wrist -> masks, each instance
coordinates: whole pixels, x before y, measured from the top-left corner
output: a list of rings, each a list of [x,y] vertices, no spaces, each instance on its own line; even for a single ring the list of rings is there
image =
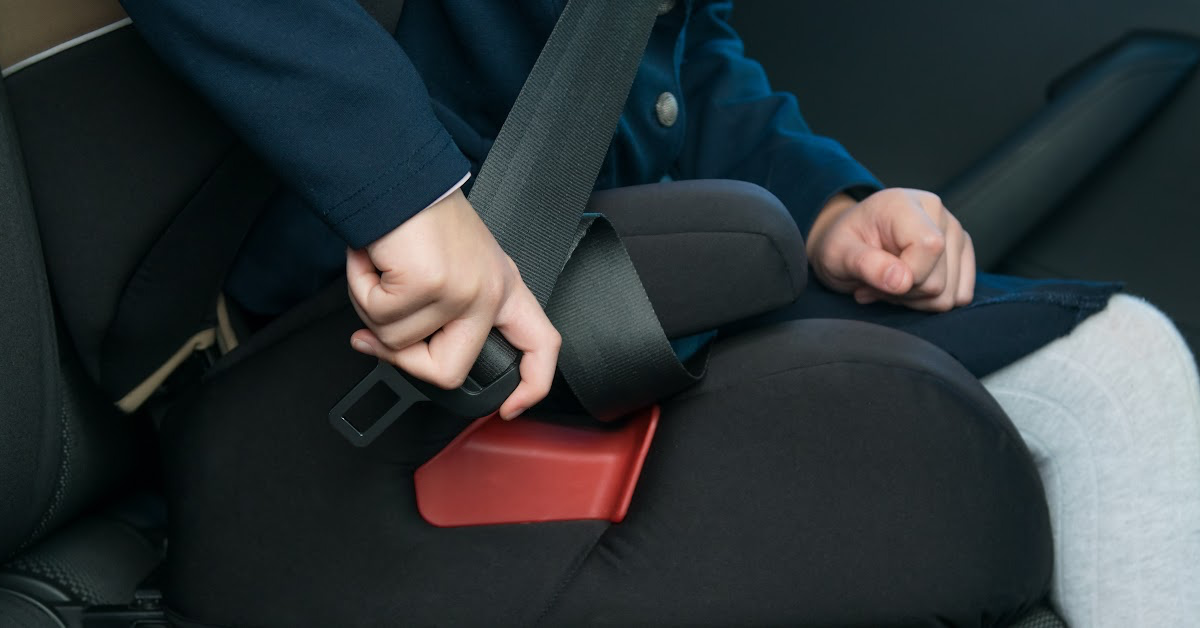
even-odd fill
[[[814,244],[822,239],[829,226],[836,222],[846,211],[858,204],[854,198],[845,193],[839,193],[829,200],[818,213],[809,231],[806,246],[807,252],[811,260]]]

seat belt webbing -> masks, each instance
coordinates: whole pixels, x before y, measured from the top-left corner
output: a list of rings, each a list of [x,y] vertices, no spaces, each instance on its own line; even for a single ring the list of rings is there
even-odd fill
[[[469,198],[473,206],[520,271],[521,276],[564,338],[558,368],[585,409],[596,418],[611,420],[680,390],[700,379],[705,356],[700,356],[694,373],[677,360],[630,260],[614,230],[603,217],[583,214],[640,61],[659,7],[657,0],[569,0],[536,62],[483,165]],[[485,387],[506,375],[511,382],[520,355],[494,329],[470,375],[473,382]],[[379,379],[395,381],[398,373],[382,374],[376,369],[330,412],[330,419],[357,445],[367,444],[414,400],[402,398],[367,434],[348,430],[342,414]],[[422,394],[438,402],[441,395],[427,384],[412,382]],[[385,373],[395,368],[381,363]]]
[[[470,196],[471,203],[520,271],[523,279],[565,338],[559,368],[584,407],[599,418],[611,418],[642,406],[695,381],[677,361],[632,265],[612,228],[603,219],[580,222],[640,62],[660,4],[650,0],[571,0],[563,11],[485,161]],[[489,382],[511,365],[519,354],[494,333],[472,371],[476,381]],[[635,376],[646,390],[639,394],[635,382],[622,380]]]

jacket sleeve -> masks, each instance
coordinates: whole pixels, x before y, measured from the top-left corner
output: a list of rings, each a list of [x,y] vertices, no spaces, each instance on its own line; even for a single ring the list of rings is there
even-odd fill
[[[228,124],[352,247],[361,247],[375,240],[427,206],[461,180],[470,166],[433,113],[425,86],[399,44],[354,0],[121,0],[137,28],[154,50],[217,109]]]
[[[883,186],[836,141],[813,134],[801,115],[793,95],[772,90],[761,65],[745,56],[743,43],[728,21],[732,3],[728,1],[697,2],[688,27],[680,78],[685,103],[686,137],[678,167],[683,178],[732,178],[756,183],[771,191],[785,204],[806,236],[817,213],[829,199],[842,191],[861,198]]]

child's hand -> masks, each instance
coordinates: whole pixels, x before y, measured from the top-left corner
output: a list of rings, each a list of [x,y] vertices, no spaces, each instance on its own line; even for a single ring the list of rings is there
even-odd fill
[[[843,194],[829,202],[817,217],[806,245],[809,260],[819,280],[832,290],[852,294],[860,304],[883,300],[921,310],[943,312],[972,301],[975,283],[975,257],[970,237],[937,196],[925,191],[894,188],[880,191],[858,203]]]
[[[348,250],[347,271],[351,300],[367,328],[355,332],[350,341],[356,350],[386,360],[415,377],[448,390],[461,386],[482,348],[490,330],[494,327],[523,355],[520,364],[521,383],[499,409],[502,417],[510,419],[544,398],[550,388],[562,340],[525,284],[511,259],[502,250],[460,190],[426,209],[362,250]]]

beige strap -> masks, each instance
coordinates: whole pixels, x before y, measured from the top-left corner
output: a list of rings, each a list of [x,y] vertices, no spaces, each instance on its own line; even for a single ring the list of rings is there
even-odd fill
[[[22,67],[41,54],[127,19],[127,15],[117,0],[0,0],[0,68],[4,69],[6,75]]]
[[[216,311],[217,323],[217,344],[221,354],[224,355],[236,349],[239,343],[234,329],[232,325],[227,303],[226,296],[222,293],[218,295]]]
[[[166,380],[174,370],[180,366],[192,353],[212,347],[216,340],[216,331],[213,327],[197,333],[186,342],[170,358],[145,380],[132,390],[116,403],[117,407],[125,413],[131,413],[138,409]]]

